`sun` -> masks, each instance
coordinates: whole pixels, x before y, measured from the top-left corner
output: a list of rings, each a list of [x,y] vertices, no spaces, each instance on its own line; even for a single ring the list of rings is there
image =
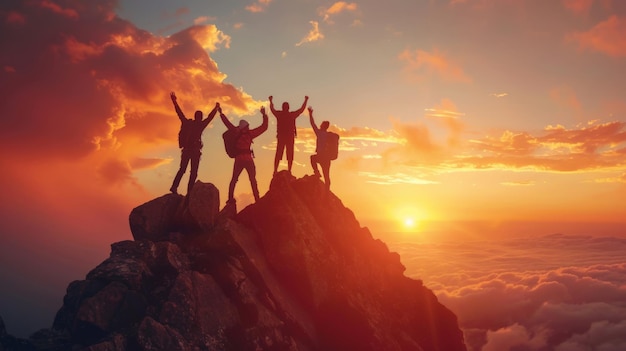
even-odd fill
[[[408,229],[413,228],[417,225],[416,220],[412,217],[405,217],[403,221],[404,227]]]
[[[424,230],[428,222],[432,218],[429,214],[428,210],[420,206],[412,204],[407,204],[389,208],[389,218],[393,224],[392,225],[395,231],[399,232],[415,234]]]

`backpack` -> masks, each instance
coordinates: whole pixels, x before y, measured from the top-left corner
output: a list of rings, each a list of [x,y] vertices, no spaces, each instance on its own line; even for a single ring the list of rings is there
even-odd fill
[[[238,155],[240,151],[237,147],[237,141],[241,134],[237,128],[233,128],[231,129],[227,129],[222,135],[224,142],[225,150],[229,157],[234,158]]]
[[[323,152],[323,154],[331,160],[336,160],[338,156],[339,140],[339,135],[333,132],[327,132],[327,134]]]
[[[193,125],[192,125],[191,121],[184,121],[181,126],[178,136],[179,149],[180,148],[188,147],[191,142]]]

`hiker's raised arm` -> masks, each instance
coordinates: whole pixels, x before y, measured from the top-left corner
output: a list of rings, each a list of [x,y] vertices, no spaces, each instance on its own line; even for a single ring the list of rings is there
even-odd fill
[[[264,107],[261,107],[260,112],[261,112],[263,117],[263,121],[261,125],[258,127],[251,130],[250,131],[252,138],[255,138],[260,135],[268,129],[268,125],[269,125],[268,121],[268,117],[267,115]]]
[[[260,110],[260,111],[262,114],[263,120],[262,124],[260,128],[264,131],[268,128],[268,117],[266,113],[265,108],[263,105]]]
[[[172,102],[175,108],[175,110],[181,122],[185,120],[186,120],[186,117],[184,115],[177,102],[177,98],[175,94],[175,92],[171,92],[170,95]]]
[[[206,119],[201,123],[203,123],[203,127],[206,127],[213,119],[218,111],[221,113],[221,108],[219,102],[216,102],[215,106],[212,110],[208,115]]]
[[[297,111],[293,112],[297,114],[296,118],[297,117],[304,112],[305,109],[309,98],[310,97],[306,96],[305,97],[304,101],[301,107]]]
[[[273,96],[269,96],[270,105],[270,109],[272,113],[273,113],[275,117],[276,115],[276,111],[274,107],[273,100]]]
[[[222,121],[228,129],[231,129],[236,128],[221,111],[220,113],[220,117]]]
[[[308,109],[309,114],[309,118],[311,126],[315,132],[316,134],[319,130],[319,129],[315,123],[313,115],[313,109],[314,108],[310,107]]]

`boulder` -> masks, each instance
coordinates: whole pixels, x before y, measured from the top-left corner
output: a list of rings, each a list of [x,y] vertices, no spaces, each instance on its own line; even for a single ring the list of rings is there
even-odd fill
[[[144,240],[159,241],[168,239],[169,233],[176,230],[177,218],[177,211],[180,205],[183,201],[183,196],[176,194],[168,194],[147,202],[137,207],[131,211],[129,218],[130,230],[135,240]]]
[[[187,204],[187,208],[192,224],[205,231],[211,229],[215,223],[220,209],[219,192],[217,188],[212,183],[204,183],[197,180],[192,189],[191,194],[188,195]]]

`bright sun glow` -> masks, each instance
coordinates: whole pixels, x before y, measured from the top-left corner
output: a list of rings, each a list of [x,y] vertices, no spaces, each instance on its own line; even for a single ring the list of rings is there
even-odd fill
[[[416,224],[416,222],[414,218],[408,217],[404,219],[404,226],[407,228],[413,228]]]
[[[424,225],[432,218],[429,214],[427,210],[422,207],[417,206],[413,204],[406,205],[399,205],[396,207],[389,207],[389,219],[393,221],[393,226],[395,231],[414,234],[419,232],[424,229]]]

